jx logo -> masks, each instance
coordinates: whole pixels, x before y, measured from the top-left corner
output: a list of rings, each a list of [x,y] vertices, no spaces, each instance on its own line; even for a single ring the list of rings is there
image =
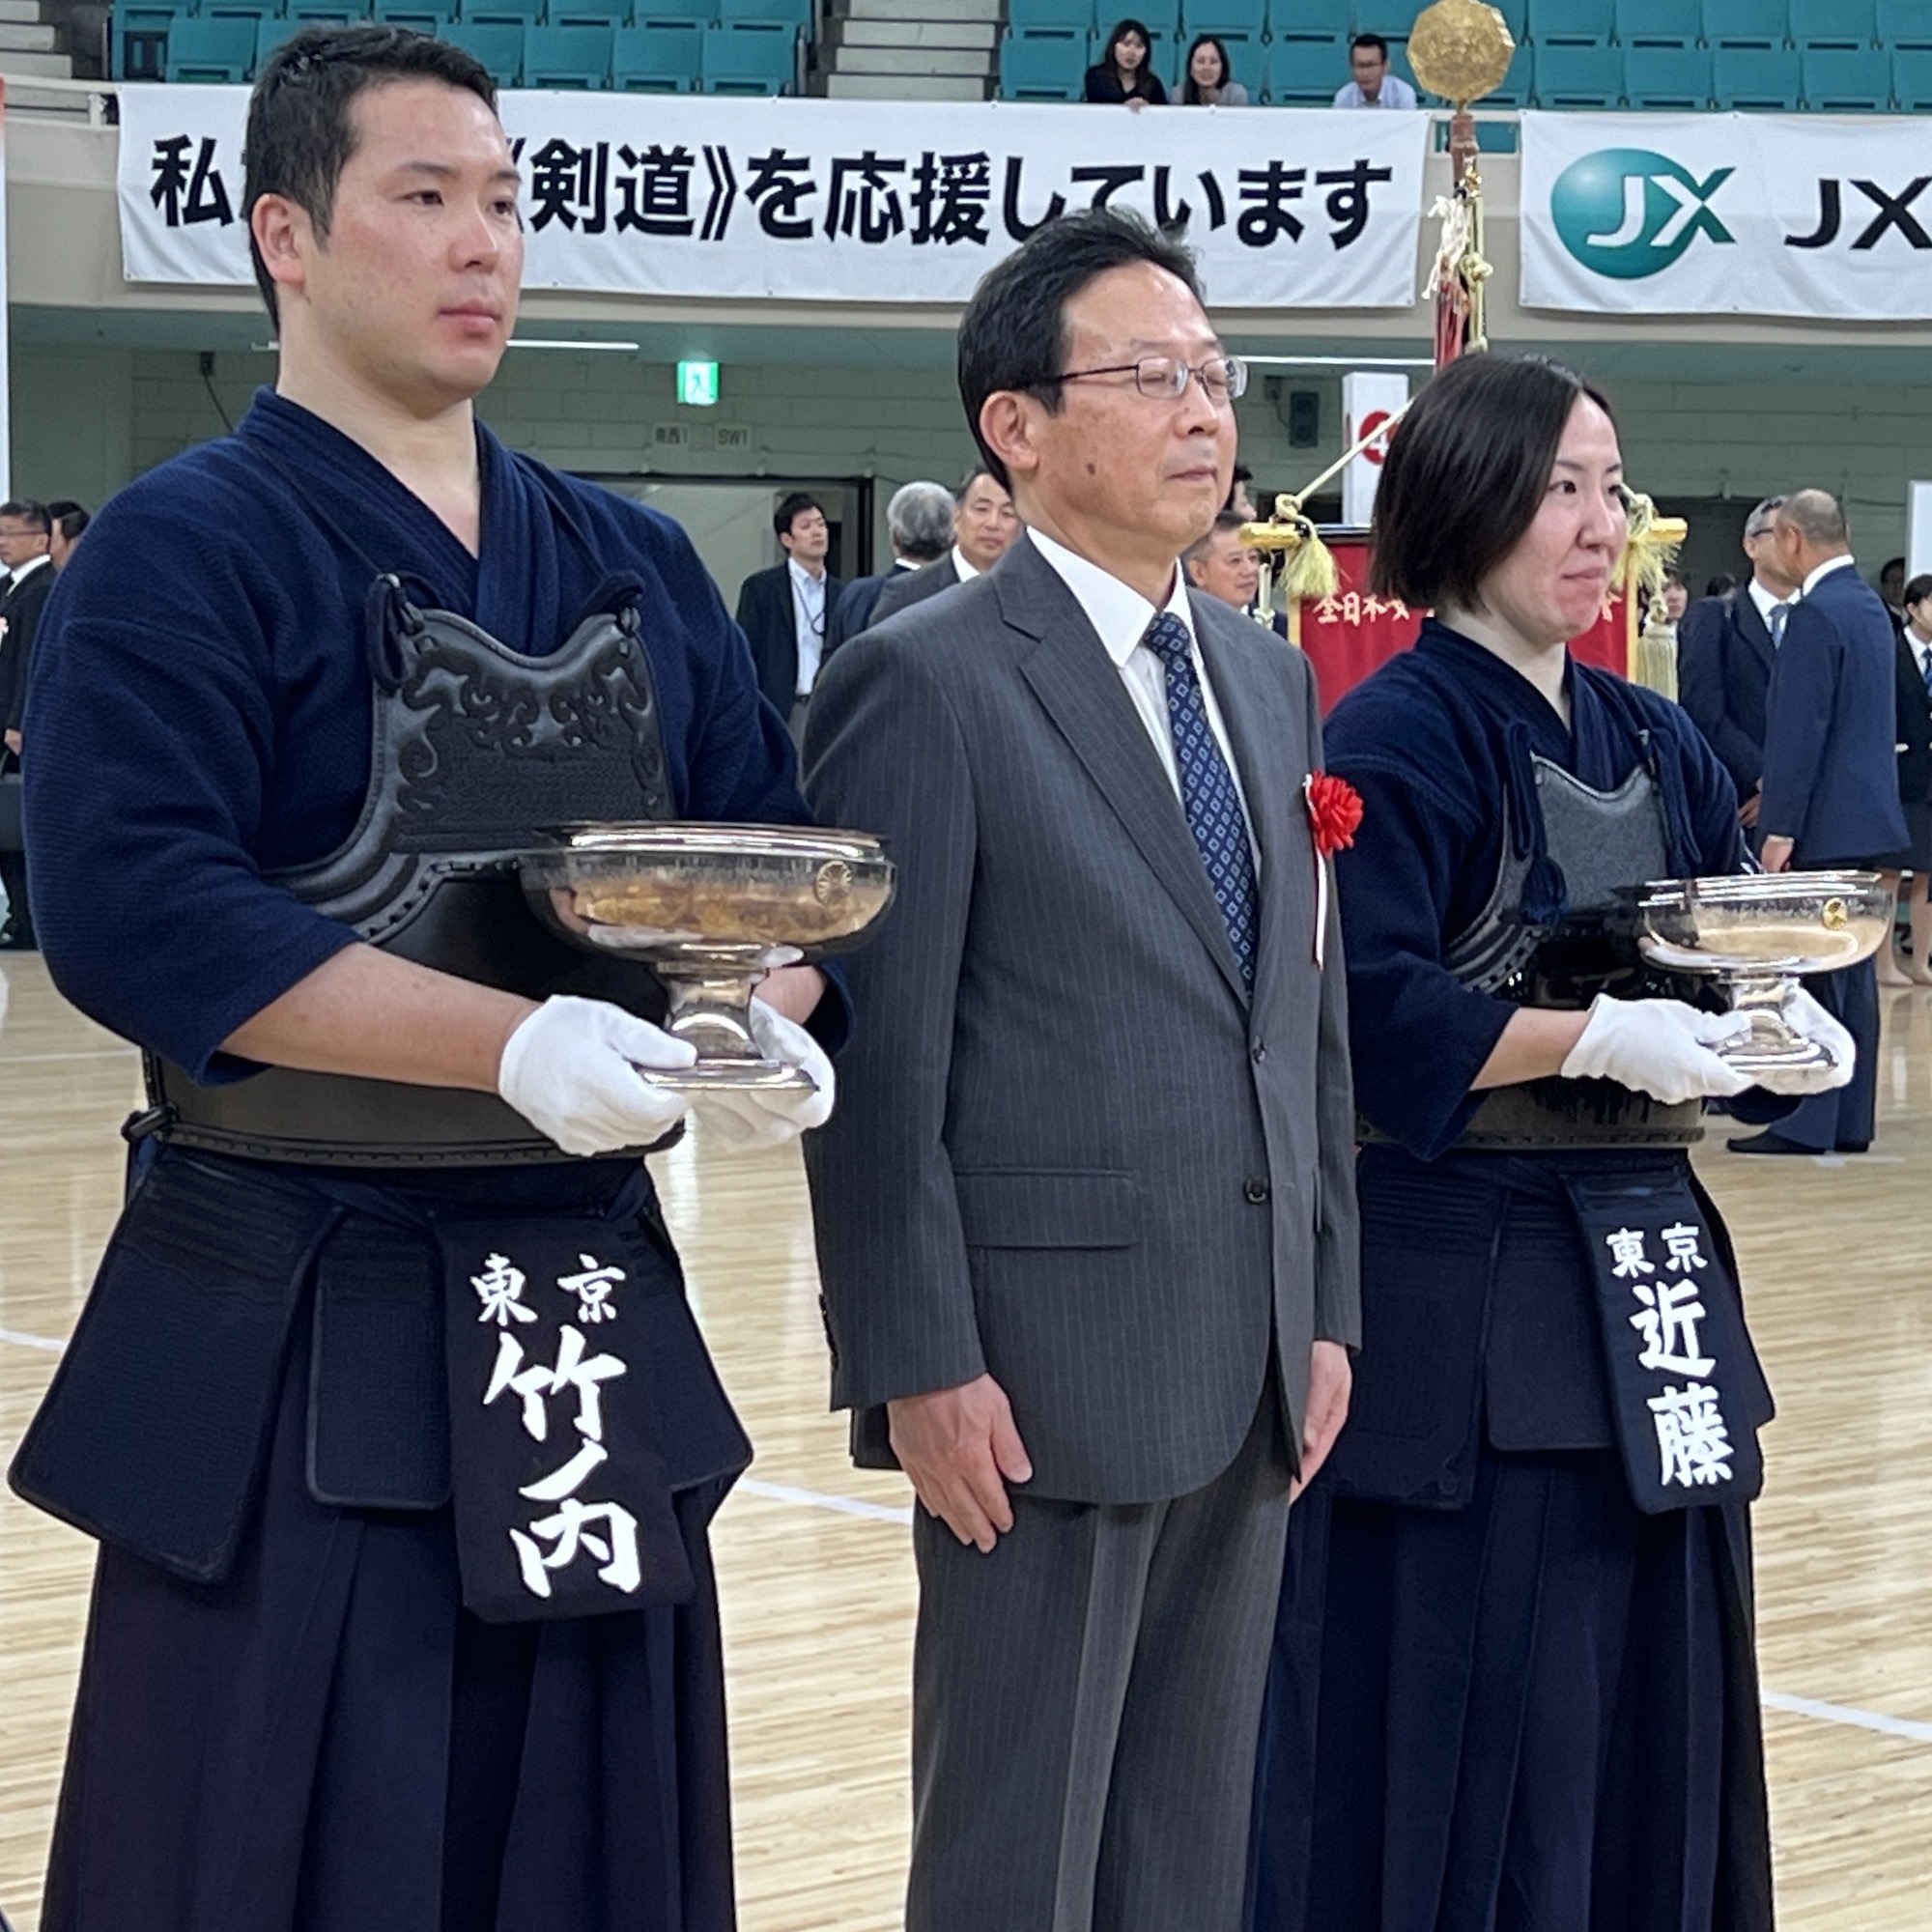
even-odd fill
[[[1550,212],[1557,234],[1567,251],[1584,267],[1607,277],[1635,280],[1655,274],[1674,264],[1700,234],[1716,244],[1734,244],[1734,239],[1709,204],[1736,170],[1720,166],[1700,181],[1674,159],[1652,151],[1611,148],[1583,156],[1561,173],[1551,191]]]

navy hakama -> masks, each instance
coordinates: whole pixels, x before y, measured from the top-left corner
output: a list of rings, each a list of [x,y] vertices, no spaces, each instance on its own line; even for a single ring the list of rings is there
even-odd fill
[[[1730,784],[1675,705],[1572,665],[1570,724],[1520,676],[1481,648],[1432,623],[1417,645],[1340,704],[1326,733],[1330,765],[1365,795],[1356,845],[1338,857],[1358,1098],[1377,1139],[1360,1156],[1364,1331],[1349,1424],[1293,1517],[1258,1764],[1250,1898],[1253,1932],[1768,1932],[1772,1919],[1769,1840],[1753,1643],[1747,1504],[1638,1509],[1620,1443],[1598,1286],[1571,1195],[1579,1184],[1644,1185],[1691,1203],[1726,1273],[1729,1243],[1682,1150],[1662,1143],[1526,1152],[1457,1147],[1481,1099],[1469,1090],[1515,1007],[1461,981],[1445,963],[1453,938],[1480,925],[1508,849],[1538,850],[1512,800],[1527,788],[1529,753],[1609,800],[1640,766],[1650,772],[1667,829],[1666,864],[1680,873],[1736,870],[1740,846]],[[1767,1421],[1770,1396],[1750,1360],[1740,1365],[1737,1427]],[[1753,1094],[1739,1111],[1766,1119],[1785,1105]]]

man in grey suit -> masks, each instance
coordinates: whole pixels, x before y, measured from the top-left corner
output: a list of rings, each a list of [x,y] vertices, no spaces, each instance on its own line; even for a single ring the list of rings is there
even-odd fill
[[[864,1023],[840,1072],[844,1105],[809,1151],[837,1406],[853,1408],[859,1460],[903,1466],[919,1496],[913,1538],[922,1589],[914,1686],[914,1836],[907,1932],[1234,1932],[1240,1919],[1254,1746],[1293,1481],[1313,1475],[1342,1424],[1358,1324],[1351,1108],[1340,941],[1302,790],[1321,754],[1307,663],[1217,600],[1191,595],[1176,562],[1226,499],[1244,367],[1227,356],[1203,310],[1189,254],[1131,218],[1101,210],[1056,222],[985,277],[959,332],[961,399],[990,466],[1008,476],[1026,533],[991,572],[855,639],[827,670],[807,734],[808,786],[820,813],[885,834],[900,868],[900,900],[850,972]]]
[[[871,613],[875,624],[921,601],[991,569],[1018,534],[1020,526],[1007,486],[982,464],[971,470],[954,494],[953,541],[948,553],[910,576],[887,584]]]

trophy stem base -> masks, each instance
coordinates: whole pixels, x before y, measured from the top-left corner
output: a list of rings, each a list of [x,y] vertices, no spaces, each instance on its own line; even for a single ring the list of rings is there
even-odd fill
[[[696,1048],[697,1063],[688,1069],[639,1070],[650,1084],[683,1092],[730,1090],[781,1091],[810,1090],[814,1082],[799,1068],[766,1060],[751,1029],[749,1009],[753,990],[766,975],[760,968],[668,969],[662,963],[657,967],[670,997],[665,1031]]]
[[[1733,980],[1733,1010],[1748,1017],[1751,1030],[1737,1040],[1724,1042],[1714,1049],[1734,1070],[1746,1074],[1835,1066],[1835,1059],[1827,1047],[1797,1033],[1785,1018],[1785,1009],[1796,990],[1796,980],[1781,975]]]

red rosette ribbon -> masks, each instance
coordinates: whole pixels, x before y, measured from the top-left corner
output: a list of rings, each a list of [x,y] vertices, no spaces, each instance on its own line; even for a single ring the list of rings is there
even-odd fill
[[[1304,780],[1304,791],[1317,854],[1324,857],[1353,844],[1353,835],[1362,822],[1364,808],[1360,794],[1347,781],[1327,772],[1313,772]]]

